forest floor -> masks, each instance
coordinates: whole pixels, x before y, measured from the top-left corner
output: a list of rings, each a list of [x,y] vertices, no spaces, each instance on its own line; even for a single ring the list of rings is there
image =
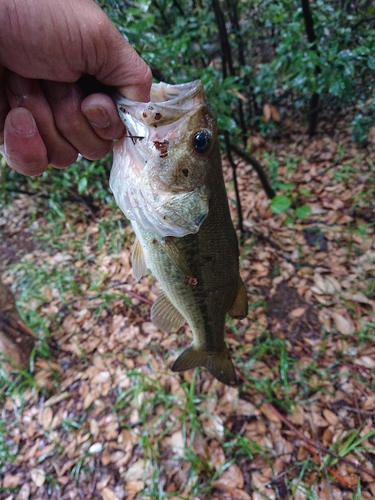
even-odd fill
[[[3,209],[0,218],[0,272],[16,296],[21,314],[39,338],[29,370],[2,381],[0,396],[0,499],[78,499],[129,500],[136,499],[241,500],[282,499],[358,500],[375,498],[375,148],[360,148],[351,142],[345,120],[330,123],[312,140],[301,134],[301,126],[285,119],[282,133],[267,141],[254,135],[252,152],[295,205],[310,204],[312,213],[300,220],[292,208],[286,213],[274,214],[251,166],[236,158],[246,234],[241,245],[241,273],[249,295],[249,313],[247,319],[227,322],[227,339],[240,381],[239,389],[224,386],[202,368],[176,375],[169,370],[173,361],[192,338],[188,325],[174,334],[164,334],[150,322],[150,306],[161,289],[151,274],[136,283],[133,278],[130,259],[133,234],[123,215],[113,206],[101,206],[94,212],[80,202],[65,201],[59,215],[50,216],[46,197],[22,195]],[[224,156],[224,169],[233,219],[237,218],[231,170]]]

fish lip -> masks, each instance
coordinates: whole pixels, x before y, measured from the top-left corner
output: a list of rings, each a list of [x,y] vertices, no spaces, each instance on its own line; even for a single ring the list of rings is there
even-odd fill
[[[203,86],[201,80],[194,80],[196,81],[174,85],[163,82],[153,83],[150,92],[150,100],[148,103],[144,103],[128,99],[118,92],[113,93],[113,99],[118,103],[127,106],[133,106],[142,104],[146,106],[153,104],[163,105],[168,103],[168,106],[179,106],[179,107],[192,98],[196,97],[198,94],[202,96],[202,103],[204,99]],[[161,100],[156,97],[164,91],[168,92],[168,89],[170,89],[171,98],[163,99]]]

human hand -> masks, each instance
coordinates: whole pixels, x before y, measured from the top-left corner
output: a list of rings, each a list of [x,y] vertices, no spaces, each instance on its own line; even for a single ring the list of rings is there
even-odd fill
[[[148,101],[152,77],[150,69],[126,41],[102,10],[91,0],[0,0],[0,144],[4,143],[3,149],[6,161],[14,169],[26,175],[40,175],[49,164],[62,169],[75,161],[79,152],[88,159],[97,159],[103,156],[110,150],[113,140],[124,134],[124,128],[112,99],[108,95],[97,93],[84,98],[77,82],[82,75],[93,75],[100,83],[115,87],[128,98],[141,101]]]

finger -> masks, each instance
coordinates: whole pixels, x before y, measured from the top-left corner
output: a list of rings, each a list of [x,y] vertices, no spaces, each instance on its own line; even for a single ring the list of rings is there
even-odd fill
[[[125,39],[113,24],[107,18],[97,25],[98,34],[97,32],[94,43],[97,48],[96,53],[98,57],[87,59],[85,72],[94,75],[100,82],[110,86],[115,86],[126,97],[132,100],[148,102],[150,99],[150,90],[152,82],[152,73],[150,68],[129,43]]]
[[[102,94],[93,94],[83,100],[81,107],[83,113],[97,134],[104,139],[113,140],[119,138],[124,135],[125,131],[124,125],[119,116],[115,105],[112,99],[108,95]]]
[[[40,135],[35,121],[31,113],[27,109],[21,108],[15,108],[9,112],[5,120],[4,133],[4,156],[9,166],[15,170],[25,175],[33,176],[41,174],[48,166],[47,152],[43,141]]]
[[[44,142],[46,148],[49,163],[56,167],[62,168],[68,166],[76,161],[78,152],[67,140],[63,138],[55,126],[53,114],[48,102],[43,93],[38,81],[24,78],[14,73],[7,71],[5,78],[5,86],[8,99],[11,108],[22,107],[28,109],[34,117],[39,133]]]
[[[105,107],[100,108],[102,122],[94,129],[88,122],[81,109],[82,99],[82,93],[77,84],[68,84],[56,82],[44,81],[42,87],[51,108],[56,126],[60,133],[64,137],[85,157],[92,160],[101,158],[109,152],[112,145],[113,136],[111,134],[112,128],[110,122],[110,118]],[[108,128],[107,138],[105,132],[101,136],[96,132],[98,129],[105,130]]]
[[[3,82],[3,77],[4,69],[0,64],[0,144],[2,144],[4,139],[4,126],[5,120],[10,108],[9,107],[8,101],[6,96],[4,87]]]

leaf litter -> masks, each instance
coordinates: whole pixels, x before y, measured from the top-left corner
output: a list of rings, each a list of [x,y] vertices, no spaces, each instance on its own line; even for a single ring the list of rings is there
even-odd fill
[[[21,196],[4,210],[0,218],[0,271],[17,296],[19,307],[38,335],[50,343],[50,355],[38,354],[32,362],[32,382],[16,378],[25,388],[15,392],[12,381],[4,382],[0,426],[0,499],[194,499],[231,500],[290,499],[370,499],[375,497],[375,228],[375,148],[360,149],[351,142],[344,122],[310,141],[303,136],[297,123],[284,119],[282,135],[249,144],[266,169],[271,152],[276,160],[278,182],[296,185],[294,205],[310,204],[312,213],[302,220],[294,217],[293,210],[275,215],[250,166],[238,157],[238,173],[246,232],[241,249],[241,273],[248,291],[250,307],[247,319],[227,322],[227,338],[241,382],[240,389],[225,387],[202,369],[174,375],[168,367],[192,336],[187,325],[177,333],[163,334],[150,321],[150,306],[161,289],[150,274],[137,284],[132,277],[130,259],[133,236],[121,213],[112,206],[101,207],[93,217],[82,217],[83,207],[68,201],[64,208],[65,218],[58,231],[46,215],[41,198]],[[236,221],[235,200],[230,167],[223,158],[232,215]]]

